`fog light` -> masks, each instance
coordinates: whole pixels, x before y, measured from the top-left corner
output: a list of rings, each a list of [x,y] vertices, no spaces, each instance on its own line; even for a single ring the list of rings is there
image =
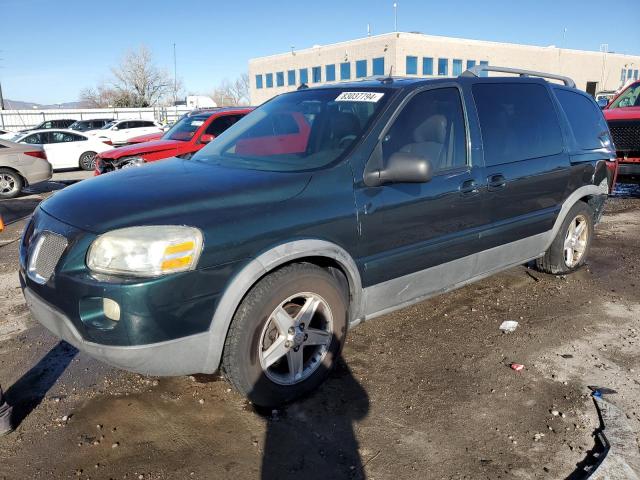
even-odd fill
[[[111,299],[107,298],[103,298],[103,307],[104,315],[108,318],[114,321],[120,321],[120,308],[119,304],[115,301]]]

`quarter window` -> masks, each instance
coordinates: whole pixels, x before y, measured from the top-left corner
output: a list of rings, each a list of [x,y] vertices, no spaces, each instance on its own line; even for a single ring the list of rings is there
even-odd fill
[[[431,57],[423,57],[422,74],[425,75],[433,75],[433,58]]]
[[[583,95],[569,91],[556,88],[555,93],[569,121],[576,142],[581,149],[589,150],[603,147],[602,139],[608,136],[608,127],[600,109],[595,105],[593,101]]]
[[[343,80],[349,80],[351,77],[350,68],[350,64],[349,62],[345,62],[340,64],[340,79]]]
[[[406,59],[406,74],[410,75],[414,75],[417,74],[417,57],[413,56],[407,56]]]
[[[406,105],[388,132],[383,143],[383,158],[386,165],[391,155],[398,152],[414,154],[427,159],[431,162],[435,172],[441,172],[467,166],[466,137],[464,115],[459,91],[455,88],[442,88],[418,93]]]
[[[332,64],[330,65],[326,65],[325,70],[325,78],[327,82],[330,82],[335,81],[336,77],[336,71],[335,66],[336,65]]]
[[[362,78],[367,76],[367,61],[365,60],[359,60],[357,61],[356,62],[356,78]]]
[[[374,58],[372,61],[372,73],[374,76],[377,75],[384,75],[385,73],[385,66],[384,57],[377,57],[379,58]]]
[[[448,59],[444,58],[439,58],[438,61],[438,75],[441,76],[447,76],[448,74]]]
[[[243,115],[226,115],[217,118],[212,121],[209,125],[204,133],[216,136],[216,137],[222,133],[240,119]]]
[[[491,83],[473,85],[473,94],[477,107],[483,141],[485,164],[488,166],[497,165],[558,154],[562,151],[563,143],[558,119],[547,90],[543,85],[522,83],[512,84]]]

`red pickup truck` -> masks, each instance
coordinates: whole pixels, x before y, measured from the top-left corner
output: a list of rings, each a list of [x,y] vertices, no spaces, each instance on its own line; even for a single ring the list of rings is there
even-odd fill
[[[145,163],[173,157],[189,158],[217,136],[250,112],[254,108],[242,107],[204,110],[196,110],[185,115],[159,139],[130,145],[104,152],[96,157],[94,176],[110,172],[117,169],[139,166]]]
[[[617,180],[622,183],[640,181],[640,80],[632,83],[613,99],[603,110],[604,115],[608,123],[617,154],[618,160]]]

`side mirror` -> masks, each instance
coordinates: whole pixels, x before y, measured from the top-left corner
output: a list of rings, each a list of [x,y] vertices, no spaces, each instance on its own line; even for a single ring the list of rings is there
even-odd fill
[[[376,186],[388,183],[425,183],[431,180],[433,175],[433,168],[431,162],[426,158],[412,153],[396,152],[389,159],[387,166],[384,168],[370,172],[367,176],[366,183],[372,186]]]
[[[607,98],[605,97],[599,97],[597,101],[598,106],[602,109],[606,108],[609,102]]]
[[[112,131],[117,131],[120,129],[117,127],[112,127]]]
[[[205,144],[210,143],[215,137],[214,135],[204,133],[206,134],[202,134],[200,138],[200,143]]]

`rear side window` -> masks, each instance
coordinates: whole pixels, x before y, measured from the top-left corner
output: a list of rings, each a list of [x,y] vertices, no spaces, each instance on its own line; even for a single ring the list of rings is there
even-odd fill
[[[563,143],[557,115],[546,88],[537,84],[513,83],[490,83],[473,85],[473,94],[478,111],[484,148],[486,166],[497,165],[558,154],[562,151]]]
[[[603,148],[602,139],[607,135],[608,127],[600,109],[589,99],[582,95],[568,90],[556,89],[555,93],[569,121],[570,126],[577,144],[581,149],[588,150]]]

